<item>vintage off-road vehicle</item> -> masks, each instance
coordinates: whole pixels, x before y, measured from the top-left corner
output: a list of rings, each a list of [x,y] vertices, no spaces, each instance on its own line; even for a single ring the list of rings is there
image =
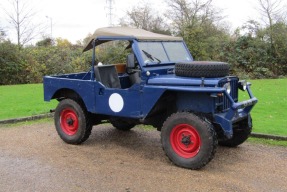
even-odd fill
[[[44,100],[58,99],[59,103],[54,113],[55,127],[61,139],[70,144],[79,144],[87,140],[94,125],[109,122],[118,130],[127,131],[139,124],[151,125],[161,132],[161,140],[163,148],[168,158],[176,165],[191,169],[198,169],[206,165],[214,156],[217,144],[234,147],[244,142],[250,134],[252,127],[250,112],[257,100],[252,94],[250,88],[251,84],[245,81],[240,81],[236,76],[229,76],[229,64],[221,62],[194,61],[182,38],[158,34],[143,30],[131,28],[113,27],[109,28],[101,28],[95,31],[93,37],[83,51],[92,50],[92,61],[90,71],[81,73],[49,76],[44,76]],[[126,56],[126,64],[115,64],[105,63],[101,66],[96,63],[96,47],[104,43],[117,40],[129,42],[127,48],[131,51]],[[250,100],[238,102],[238,89],[249,92]]]

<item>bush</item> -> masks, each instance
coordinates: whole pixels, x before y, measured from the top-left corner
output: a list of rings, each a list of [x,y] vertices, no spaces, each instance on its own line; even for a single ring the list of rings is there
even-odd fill
[[[17,46],[13,44],[9,41],[5,41],[1,43],[0,44],[0,56],[1,54],[0,61],[0,85],[13,84],[19,84],[26,83],[25,78],[25,74],[22,73],[25,69],[25,63],[23,60],[24,55],[22,53]]]

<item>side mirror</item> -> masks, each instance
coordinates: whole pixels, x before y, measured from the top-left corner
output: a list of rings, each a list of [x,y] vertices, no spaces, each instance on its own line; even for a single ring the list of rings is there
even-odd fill
[[[135,57],[133,53],[129,54],[128,53],[127,60],[127,67],[128,69],[132,69],[135,68]]]

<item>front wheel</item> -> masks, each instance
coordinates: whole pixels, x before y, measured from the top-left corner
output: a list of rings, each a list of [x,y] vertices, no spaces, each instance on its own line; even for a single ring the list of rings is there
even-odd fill
[[[61,139],[67,143],[72,144],[79,144],[87,140],[90,134],[92,129],[92,125],[89,120],[88,113],[80,104],[73,100],[69,99],[63,99],[65,100],[60,101],[55,111],[54,117],[55,125],[57,131]]]
[[[217,144],[217,137],[215,132],[212,126],[207,122],[201,119],[197,116],[193,114],[185,112],[177,113],[170,116],[164,123],[161,132],[161,140],[163,148],[166,154],[171,161],[175,164],[181,167],[192,169],[198,169],[204,166],[213,159],[216,150]]]

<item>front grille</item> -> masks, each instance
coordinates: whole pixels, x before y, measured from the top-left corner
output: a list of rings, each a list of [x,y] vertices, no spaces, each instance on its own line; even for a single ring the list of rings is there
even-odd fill
[[[230,82],[231,88],[230,96],[231,96],[236,103],[238,100],[238,78],[234,77],[227,77],[229,78],[225,78],[219,81],[218,86],[219,87],[223,87],[226,83]],[[221,97],[218,97],[217,109],[220,111],[224,111],[230,108],[231,107],[231,103],[228,99],[226,95],[225,95]]]

